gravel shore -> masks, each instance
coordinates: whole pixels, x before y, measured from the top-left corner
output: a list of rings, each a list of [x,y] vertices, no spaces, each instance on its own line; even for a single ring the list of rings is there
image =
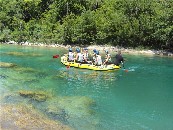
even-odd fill
[[[70,45],[54,44],[49,44],[39,43],[35,42],[37,43],[24,42],[18,43],[14,41],[8,41],[10,42],[2,43],[3,44],[11,44],[15,45],[32,46],[47,47],[66,48],[64,49],[72,48],[74,50],[77,48],[82,48],[86,47],[90,50],[96,49],[100,51],[101,53],[105,51],[106,50],[107,50],[111,53],[114,53],[119,51],[120,49],[121,51],[121,52],[125,54],[140,55],[153,55],[164,56],[173,57],[173,52],[171,52],[163,50],[144,50],[140,49],[126,48],[114,46],[106,45],[82,45],[84,46]]]

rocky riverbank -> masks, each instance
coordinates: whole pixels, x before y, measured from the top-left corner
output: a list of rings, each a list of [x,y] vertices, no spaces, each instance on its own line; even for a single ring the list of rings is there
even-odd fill
[[[24,42],[18,43],[14,41],[10,41],[2,44],[6,44],[20,45],[27,46],[31,46],[48,47],[64,48],[66,49],[71,48],[75,48],[73,49],[80,47],[78,48],[86,47],[90,50],[96,49],[100,51],[101,53],[105,51],[106,50],[107,50],[111,53],[114,53],[119,51],[117,50],[121,50],[121,52],[125,54],[140,55],[149,55],[166,56],[173,57],[173,52],[168,51],[164,50],[152,50],[140,49],[126,48],[114,46],[106,45],[85,45],[81,46],[71,45],[73,46],[69,45],[57,44],[51,44],[39,43],[35,42],[37,43]]]
[[[0,115],[0,129],[3,130],[15,130],[13,129],[20,130],[24,129],[27,130],[35,130],[39,129],[50,130],[70,130],[70,128],[69,127],[62,124],[56,121],[52,120],[51,120],[47,118],[42,114],[41,114],[36,110],[32,107],[25,106],[21,105],[11,105],[3,104],[5,105],[1,105],[0,110],[1,110]]]

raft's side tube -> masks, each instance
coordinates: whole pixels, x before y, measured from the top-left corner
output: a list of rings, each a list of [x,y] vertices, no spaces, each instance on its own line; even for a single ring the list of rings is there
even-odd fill
[[[62,56],[61,59],[61,63],[65,65],[66,66],[75,67],[76,68],[87,69],[99,71],[106,71],[110,70],[119,69],[122,67],[118,66],[117,66],[113,64],[104,66],[97,66],[90,64],[84,64],[73,62],[69,62],[67,61],[67,57],[66,56]]]

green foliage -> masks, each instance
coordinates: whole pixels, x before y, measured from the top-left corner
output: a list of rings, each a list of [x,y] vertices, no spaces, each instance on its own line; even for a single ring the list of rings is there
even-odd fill
[[[0,0],[0,41],[4,41],[13,40],[19,42],[29,41],[32,42],[41,42],[47,44],[53,43],[66,44],[110,44],[115,46],[117,45],[127,47],[139,47],[143,46],[145,48],[173,48],[173,1],[167,0],[9,0]]]

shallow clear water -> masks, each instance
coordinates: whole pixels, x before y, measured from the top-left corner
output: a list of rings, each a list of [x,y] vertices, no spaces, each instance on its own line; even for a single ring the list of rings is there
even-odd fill
[[[126,73],[123,69],[110,72],[100,72],[89,70],[70,68],[69,70],[60,63],[60,58],[54,59],[51,57],[55,54],[61,55],[67,51],[60,48],[32,47],[5,45],[0,45],[1,62],[8,62],[17,64],[17,68],[0,68],[0,76],[1,74],[0,83],[0,94],[4,95],[7,93],[15,93],[21,90],[32,90],[36,91],[41,90],[49,92],[53,94],[53,97],[49,100],[45,102],[32,102],[32,104],[49,118],[54,120],[58,120],[78,130],[114,130],[112,129],[121,130],[137,130],[141,129],[146,130],[160,130],[165,129],[169,130],[173,129],[173,93],[173,80],[173,58],[148,56],[137,56],[125,55],[127,61],[125,66],[128,71]],[[65,111],[69,118],[60,117],[47,113],[46,108],[59,106],[56,101],[61,100],[60,105]],[[10,103],[19,102],[19,99],[14,99],[3,100],[3,102]],[[20,68],[31,68],[35,71],[20,71]],[[16,55],[14,52],[19,52],[24,55]],[[90,100],[94,101],[94,104],[90,105]],[[21,101],[28,103],[26,100],[20,100]],[[13,52],[13,55],[10,52]]]

